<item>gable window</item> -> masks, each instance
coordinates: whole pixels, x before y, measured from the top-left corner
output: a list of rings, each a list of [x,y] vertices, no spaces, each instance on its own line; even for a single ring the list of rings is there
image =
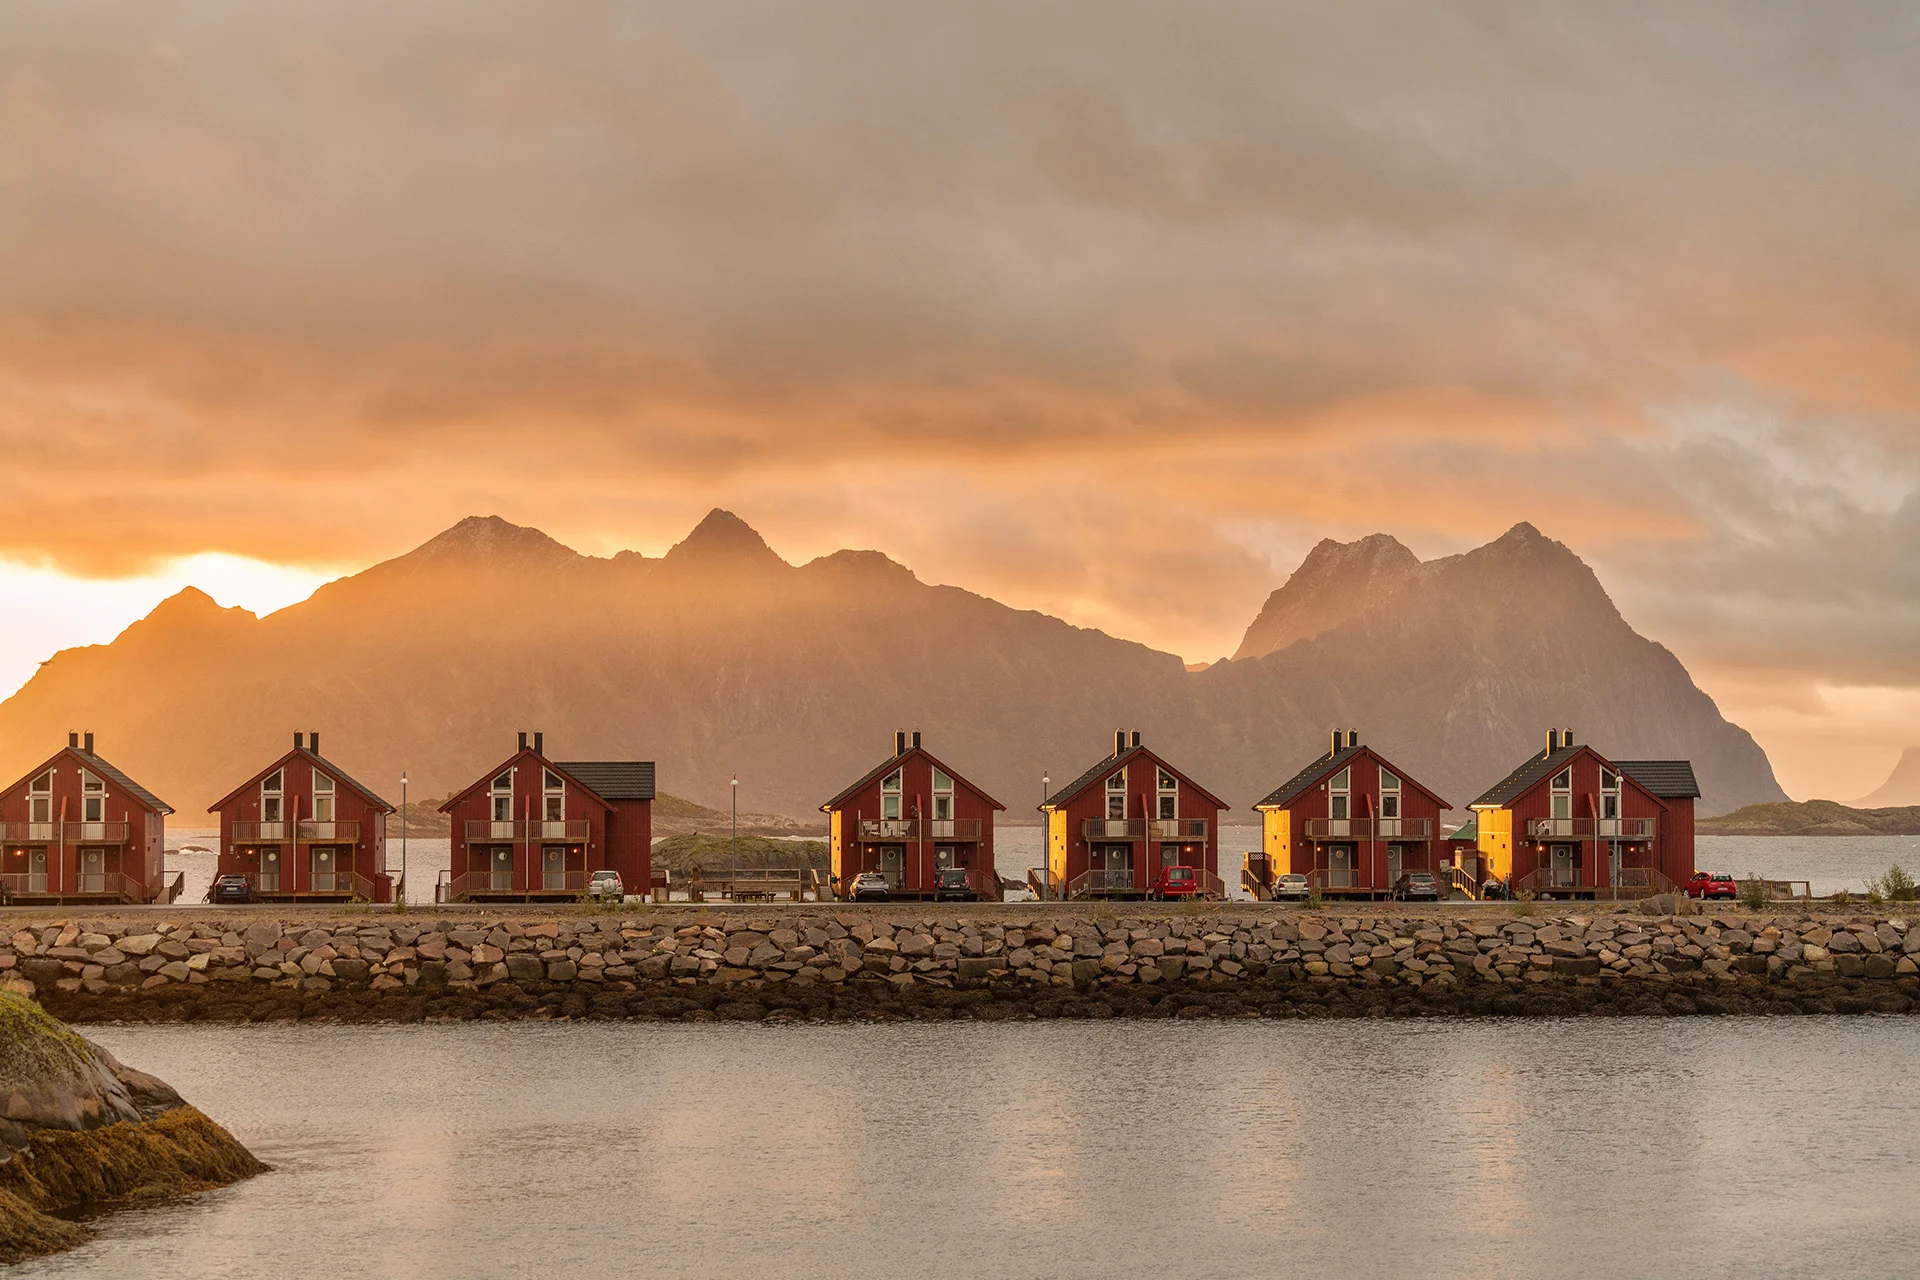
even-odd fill
[[[335,821],[335,785],[332,779],[316,770],[312,775],[313,787],[313,821],[329,823]]]
[[[96,823],[105,821],[106,788],[102,780],[83,768],[81,772],[82,786],[82,822]]]
[[[29,821],[36,824],[52,823],[52,809],[53,771],[50,769],[41,775],[33,779],[29,786]]]
[[[1346,821],[1351,817],[1350,802],[1351,767],[1340,770],[1328,784],[1329,800],[1329,818],[1334,821]]]
[[[936,822],[952,822],[954,815],[954,784],[952,778],[936,767],[932,772],[932,817]]]
[[[1172,820],[1177,818],[1178,800],[1178,784],[1174,776],[1165,769],[1158,769],[1156,781],[1157,817],[1163,820]]]
[[[563,780],[552,769],[543,769],[543,807],[544,819],[549,822],[559,822],[564,820],[565,802],[565,792]]]
[[[1551,786],[1551,817],[1557,821],[1567,821],[1572,819],[1572,770],[1570,766],[1554,776]]]
[[[1402,792],[1400,779],[1383,768],[1379,773],[1380,794],[1379,799],[1379,814],[1383,828],[1382,835],[1389,837],[1401,835],[1401,813]]]
[[[507,770],[494,778],[490,785],[491,818],[495,822],[506,822],[512,820],[512,801],[513,779],[512,770]]]
[[[262,823],[277,823],[283,821],[284,785],[283,771],[277,770],[262,781],[260,801],[260,819]]]
[[[1124,820],[1126,816],[1126,773],[1124,769],[1108,777],[1105,783],[1106,815],[1108,820]]]
[[[903,816],[903,770],[896,769],[883,780],[881,791],[881,816],[883,820],[900,820]]]
[[[1621,780],[1617,773],[1610,769],[1603,768],[1600,772],[1600,817],[1608,823],[1617,823],[1621,815]],[[1614,829],[1610,828],[1605,834],[1612,834]]]

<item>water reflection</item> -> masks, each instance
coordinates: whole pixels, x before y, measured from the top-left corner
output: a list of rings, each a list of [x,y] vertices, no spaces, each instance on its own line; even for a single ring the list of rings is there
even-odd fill
[[[759,1027],[627,1025],[105,1028],[98,1037],[123,1058],[172,1080],[278,1167],[273,1175],[181,1205],[106,1220],[103,1239],[69,1256],[20,1268],[20,1275],[181,1277],[270,1276],[1079,1276],[1833,1274],[1902,1272],[1913,1244],[1916,1101],[1896,1087],[1920,1045],[1918,1024],[1901,1020],[1701,1020],[1681,1022],[1266,1023]]]

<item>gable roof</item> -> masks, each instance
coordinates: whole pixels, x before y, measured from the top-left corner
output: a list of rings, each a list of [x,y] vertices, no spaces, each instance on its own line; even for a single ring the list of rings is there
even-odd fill
[[[1332,772],[1363,752],[1365,747],[1344,747],[1337,753],[1318,757],[1256,804],[1255,809],[1284,808],[1294,799],[1305,792],[1327,774]]]
[[[655,765],[653,761],[566,762],[553,764],[555,768],[578,781],[581,785],[606,800],[653,800],[655,796]]]
[[[1624,761],[1614,762],[1619,771],[1640,784],[1655,796],[1663,799],[1700,798],[1701,794],[1690,760],[1666,760]]]
[[[208,807],[208,812],[216,812],[295,758],[303,758],[339,783],[345,784],[382,812],[395,813],[395,806],[352,777],[331,761],[304,747],[297,747],[291,749],[236,788]]]
[[[1536,753],[1524,761],[1505,778],[1471,803],[1475,806],[1502,806],[1516,799],[1542,780],[1588,749],[1582,745],[1577,745],[1572,747],[1562,747],[1545,754]]]
[[[1463,825],[1444,838],[1451,841],[1473,842],[1478,840],[1477,817],[1470,819]]]
[[[1115,756],[1109,756],[1092,766],[1083,774],[1054,793],[1038,808],[1043,811],[1055,809],[1067,804],[1096,780],[1104,779],[1123,767],[1136,756],[1143,756],[1166,770],[1222,811],[1232,807],[1208,791],[1144,746],[1135,746]]]
[[[983,799],[995,810],[1004,810],[1006,806],[989,795],[922,747],[911,747],[904,754],[892,756],[884,760],[821,806],[821,812],[827,812],[841,805],[852,796],[895,768],[908,758],[916,755],[924,757],[936,768]]]
[[[64,757],[72,756],[86,766],[114,783],[150,812],[161,815],[175,813],[173,808],[100,756],[83,748],[70,746],[63,748],[8,786],[9,791],[43,773]]]
[[[497,765],[483,773],[465,788],[451,796],[437,808],[441,812],[449,812],[458,804],[475,791],[488,784],[503,771],[516,766],[522,760],[530,757],[544,768],[553,770],[582,790],[588,797],[607,809],[613,808],[608,799],[587,783],[572,773],[570,769],[546,758],[529,747],[515,752]],[[650,775],[652,766],[650,761],[645,763]],[[651,799],[651,794],[642,798]]]
[[[1587,745],[1577,744],[1570,747],[1561,747],[1550,753],[1535,755],[1515,769],[1511,774],[1472,803],[1472,807],[1502,807],[1516,800],[1581,755],[1591,754],[1605,766],[1614,770],[1665,808],[1665,800],[1689,793],[1677,790],[1664,793],[1656,789],[1622,763],[1609,760]],[[1693,782],[1690,762],[1636,762],[1644,768],[1653,768],[1665,786],[1692,786],[1691,794],[1697,798],[1698,788]],[[1678,778],[1671,766],[1684,768],[1684,779]]]

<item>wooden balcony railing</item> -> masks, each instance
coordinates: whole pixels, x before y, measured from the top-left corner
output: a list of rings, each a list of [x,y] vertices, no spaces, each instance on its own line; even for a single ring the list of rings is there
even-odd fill
[[[1085,819],[1082,825],[1082,839],[1090,841],[1136,841],[1146,839],[1176,841],[1203,841],[1208,837],[1208,821],[1204,819],[1155,819],[1151,820]]]
[[[496,872],[483,870],[451,876],[438,887],[436,901],[456,902],[489,895],[510,895],[560,893],[580,894],[585,892],[591,873],[581,870],[547,873],[536,872],[530,876],[515,876],[509,871]]]
[[[143,903],[149,899],[149,892],[139,880],[118,872],[102,872],[88,873],[83,870],[77,877],[70,875],[57,882],[46,873],[0,873],[0,886],[9,900],[59,896],[96,895]]]
[[[233,844],[245,844],[283,842],[291,838],[292,824],[284,821],[265,822],[246,820],[235,820],[229,825],[229,841]]]
[[[1314,840],[1405,841],[1415,842],[1431,840],[1433,833],[1433,821],[1426,818],[1375,819],[1364,817],[1345,819],[1311,818],[1302,820],[1301,833],[1304,838]]]
[[[978,842],[982,837],[984,823],[981,819],[861,819],[858,824],[859,838],[863,841],[888,842]]]
[[[126,844],[131,837],[131,824],[127,822],[12,822],[0,823],[0,841],[17,843]]]
[[[1069,899],[1137,891],[1133,869],[1093,869],[1085,872],[1069,881],[1065,896]]]
[[[358,843],[362,824],[357,820],[335,821],[300,820],[296,822],[279,821],[269,822],[235,820],[230,825],[229,842],[237,844],[273,843],[291,840],[302,843]]]
[[[465,837],[468,842],[535,842],[544,840],[574,842],[582,842],[590,838],[591,822],[587,819],[571,820],[515,820],[503,821],[471,820],[465,821]]]
[[[1577,893],[1599,899],[1637,899],[1660,893],[1678,892],[1673,883],[1663,872],[1651,867],[1621,867],[1613,870],[1603,865],[1596,867],[1540,867],[1511,883],[1513,893],[1549,894],[1558,892]]]
[[[54,822],[0,822],[0,841],[11,843],[55,843],[60,839],[59,824]]]
[[[1655,833],[1655,820],[1650,818],[1597,819],[1586,818],[1536,818],[1526,820],[1526,838],[1536,840],[1651,840]]]

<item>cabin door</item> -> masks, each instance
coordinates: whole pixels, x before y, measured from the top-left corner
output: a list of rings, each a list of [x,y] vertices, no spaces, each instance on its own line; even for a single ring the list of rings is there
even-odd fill
[[[511,847],[495,847],[485,854],[486,887],[500,891],[513,889],[513,853]]]
[[[896,890],[903,887],[904,846],[896,845],[886,845],[879,848],[879,870],[886,877],[889,887]]]
[[[1107,888],[1133,888],[1132,846],[1128,844],[1108,845],[1105,861]]]
[[[106,889],[106,850],[99,848],[82,848],[80,852],[80,891],[86,893],[103,893]]]
[[[564,891],[567,886],[566,881],[565,846],[542,846],[541,856],[542,874],[542,888],[551,891]]]
[[[310,850],[310,884],[312,892],[335,892],[339,878],[337,851],[330,847],[315,847]]]
[[[1397,884],[1402,874],[1404,857],[1402,845],[1389,845],[1387,859],[1387,885],[1392,886]]]
[[[268,847],[259,852],[260,863],[258,887],[260,891],[276,893],[281,890],[281,850],[277,847]]]
[[[1350,888],[1355,886],[1355,853],[1352,846],[1344,845],[1335,845],[1328,848],[1327,854],[1328,886],[1334,888]]]
[[[1571,845],[1557,844],[1550,847],[1550,886],[1557,888],[1573,887],[1576,883],[1577,867],[1575,848]]]
[[[964,846],[948,845],[936,845],[935,850],[936,867],[942,870],[955,867],[964,868],[970,863],[964,852]]]
[[[48,851],[43,848],[36,848],[30,852],[28,860],[27,891],[33,893],[44,893],[48,891]]]
[[[1610,841],[1608,845],[1609,885],[1617,888],[1621,881],[1622,847],[1618,841]]]

